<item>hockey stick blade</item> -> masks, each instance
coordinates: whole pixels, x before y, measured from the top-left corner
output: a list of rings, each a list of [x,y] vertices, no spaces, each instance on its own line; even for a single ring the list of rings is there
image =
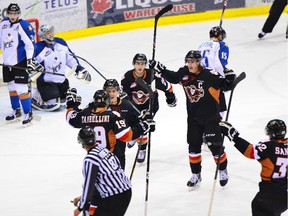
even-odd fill
[[[155,19],[157,20],[164,14],[169,11],[174,7],[172,6],[174,5],[170,4],[168,5],[163,8],[156,14]]]
[[[244,72],[240,73],[240,75],[238,75],[234,81],[232,86],[231,89],[234,89],[238,84],[240,82],[244,79],[246,78],[246,74],[247,73]]]

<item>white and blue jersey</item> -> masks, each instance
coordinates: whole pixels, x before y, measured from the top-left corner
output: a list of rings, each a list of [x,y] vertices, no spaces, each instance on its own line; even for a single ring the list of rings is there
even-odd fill
[[[31,25],[28,21],[20,19],[16,23],[11,23],[8,18],[4,18],[0,24],[0,49],[2,49],[3,55],[3,60],[4,64],[9,65],[15,65],[24,60],[25,59],[29,59],[33,58],[35,49],[35,33]]]
[[[229,48],[227,44],[225,42],[221,41],[216,41],[210,40],[200,45],[198,49],[201,53],[202,57],[201,65],[207,68],[213,69],[223,76],[224,76],[224,68],[225,70],[227,63],[228,65],[229,52]]]
[[[76,71],[80,71],[83,67],[79,65],[79,63],[75,56],[74,58],[74,53],[69,49],[68,45],[63,39],[59,38],[54,38],[54,44],[48,44],[43,41],[37,43],[36,46],[36,55],[35,59],[45,67],[45,71],[50,72],[52,72],[50,73],[44,73],[40,78],[40,79],[44,79],[45,82],[62,83],[66,80],[65,74],[65,70],[67,65],[70,69],[71,68],[76,64],[78,65]],[[58,74],[62,74],[64,76],[62,76]],[[56,75],[52,74],[51,73],[56,73],[54,74]]]

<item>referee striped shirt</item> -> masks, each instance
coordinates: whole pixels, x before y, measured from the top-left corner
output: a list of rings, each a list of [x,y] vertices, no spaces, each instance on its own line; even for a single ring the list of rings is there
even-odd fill
[[[125,174],[123,169],[121,168],[120,163],[117,157],[111,153],[107,148],[103,148],[96,146],[89,151],[84,160],[82,173],[84,177],[83,189],[81,198],[79,206],[80,210],[84,208],[85,203],[89,202],[94,190],[96,189],[100,195],[101,198],[104,198],[119,194],[130,189],[131,187],[131,183],[129,179]]]

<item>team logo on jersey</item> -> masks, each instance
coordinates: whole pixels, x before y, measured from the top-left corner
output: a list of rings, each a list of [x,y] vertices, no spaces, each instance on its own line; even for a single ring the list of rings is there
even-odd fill
[[[91,2],[92,11],[89,13],[94,13],[93,19],[94,18],[95,19],[98,15],[99,14],[103,14],[108,10],[112,8],[113,2],[110,0],[93,0],[92,4]]]
[[[148,92],[146,95],[142,90],[140,90],[136,92],[134,90],[132,93],[132,98],[134,102],[138,105],[145,104],[148,99],[149,101],[149,96]]]
[[[6,29],[8,26],[9,25],[5,24],[2,26],[2,29]]]
[[[50,52],[49,50],[45,52],[45,57],[46,57],[51,54],[51,50]]]
[[[137,85],[134,81],[130,86],[130,88],[135,88]]]
[[[201,85],[200,84],[200,88],[198,88],[193,85],[189,86],[185,86],[184,89],[186,93],[187,97],[188,95],[189,100],[191,103],[198,102],[204,95],[204,91]]]

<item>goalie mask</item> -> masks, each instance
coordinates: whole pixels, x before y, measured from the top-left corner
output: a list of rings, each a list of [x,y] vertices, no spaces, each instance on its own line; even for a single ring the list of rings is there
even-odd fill
[[[49,44],[54,44],[54,27],[50,25],[41,25],[39,29],[39,33],[38,34],[41,40],[44,41]]]
[[[97,107],[105,107],[109,105],[110,103],[110,98],[108,94],[103,90],[97,90],[94,95],[94,103],[96,106]]]
[[[269,136],[272,139],[284,139],[286,134],[286,126],[284,122],[284,121],[278,119],[274,119],[274,120],[269,121],[266,127],[265,128],[265,134]]]
[[[84,145],[86,145],[90,146],[96,144],[96,135],[94,130],[92,130],[94,129],[89,127],[87,128],[82,128],[79,132],[77,138],[78,143]]]

